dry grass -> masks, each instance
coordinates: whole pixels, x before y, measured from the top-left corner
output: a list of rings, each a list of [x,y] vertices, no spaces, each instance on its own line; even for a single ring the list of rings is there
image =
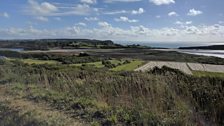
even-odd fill
[[[68,115],[67,116],[64,112],[53,109],[43,103],[35,103],[27,100],[20,97],[16,97],[11,95],[9,95],[6,93],[8,89],[6,88],[8,87],[1,86],[0,89],[0,103],[6,104],[10,109],[14,110],[19,112],[19,115],[24,115],[24,114],[29,112],[32,113],[33,116],[29,118],[33,118],[41,122],[47,122],[48,125],[61,126],[81,126],[85,124],[81,122],[72,118]],[[85,125],[87,125],[86,123]]]

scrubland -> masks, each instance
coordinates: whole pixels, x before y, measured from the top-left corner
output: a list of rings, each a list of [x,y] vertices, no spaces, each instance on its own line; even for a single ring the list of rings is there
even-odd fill
[[[71,66],[64,64],[27,64],[18,60],[0,60],[0,77],[1,91],[0,110],[0,125],[27,125],[31,124],[42,125],[66,125],[74,123],[81,125],[206,125],[223,125],[224,102],[224,95],[223,90],[224,79],[219,77],[196,77],[191,75],[187,75],[177,70],[165,67],[160,68],[156,68],[146,73],[130,71],[113,71],[95,67],[87,66]],[[49,120],[44,116],[40,116],[45,112],[49,114]],[[36,108],[35,112],[29,108]],[[31,106],[29,107],[21,107],[25,105]],[[13,101],[18,101],[13,103]]]

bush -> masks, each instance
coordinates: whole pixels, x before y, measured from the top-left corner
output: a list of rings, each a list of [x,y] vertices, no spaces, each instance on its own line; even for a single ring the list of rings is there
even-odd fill
[[[0,65],[4,65],[5,61],[6,60],[1,59],[1,56],[0,59]]]
[[[102,63],[105,67],[109,68],[113,68],[117,66],[116,65],[111,63],[111,61],[107,60],[103,60]]]

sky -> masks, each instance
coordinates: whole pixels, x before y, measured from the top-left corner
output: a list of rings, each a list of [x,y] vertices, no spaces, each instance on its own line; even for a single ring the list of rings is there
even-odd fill
[[[224,0],[0,0],[0,39],[29,39],[52,38],[81,38],[107,40],[108,39],[116,41],[131,41],[154,42],[165,42],[169,43],[174,42],[183,42],[220,43],[224,42]]]

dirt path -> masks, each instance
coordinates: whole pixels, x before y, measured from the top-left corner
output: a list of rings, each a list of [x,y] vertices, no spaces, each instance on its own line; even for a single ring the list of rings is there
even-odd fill
[[[49,122],[54,125],[57,126],[80,126],[87,125],[70,117],[63,112],[53,109],[49,107],[45,104],[41,103],[35,103],[31,101],[25,100],[27,99],[20,98],[6,94],[7,87],[5,86],[0,86],[0,103],[3,103],[7,105],[10,109],[14,110],[19,111],[19,113],[33,112],[36,113],[37,117],[36,115],[34,118],[45,122]]]

